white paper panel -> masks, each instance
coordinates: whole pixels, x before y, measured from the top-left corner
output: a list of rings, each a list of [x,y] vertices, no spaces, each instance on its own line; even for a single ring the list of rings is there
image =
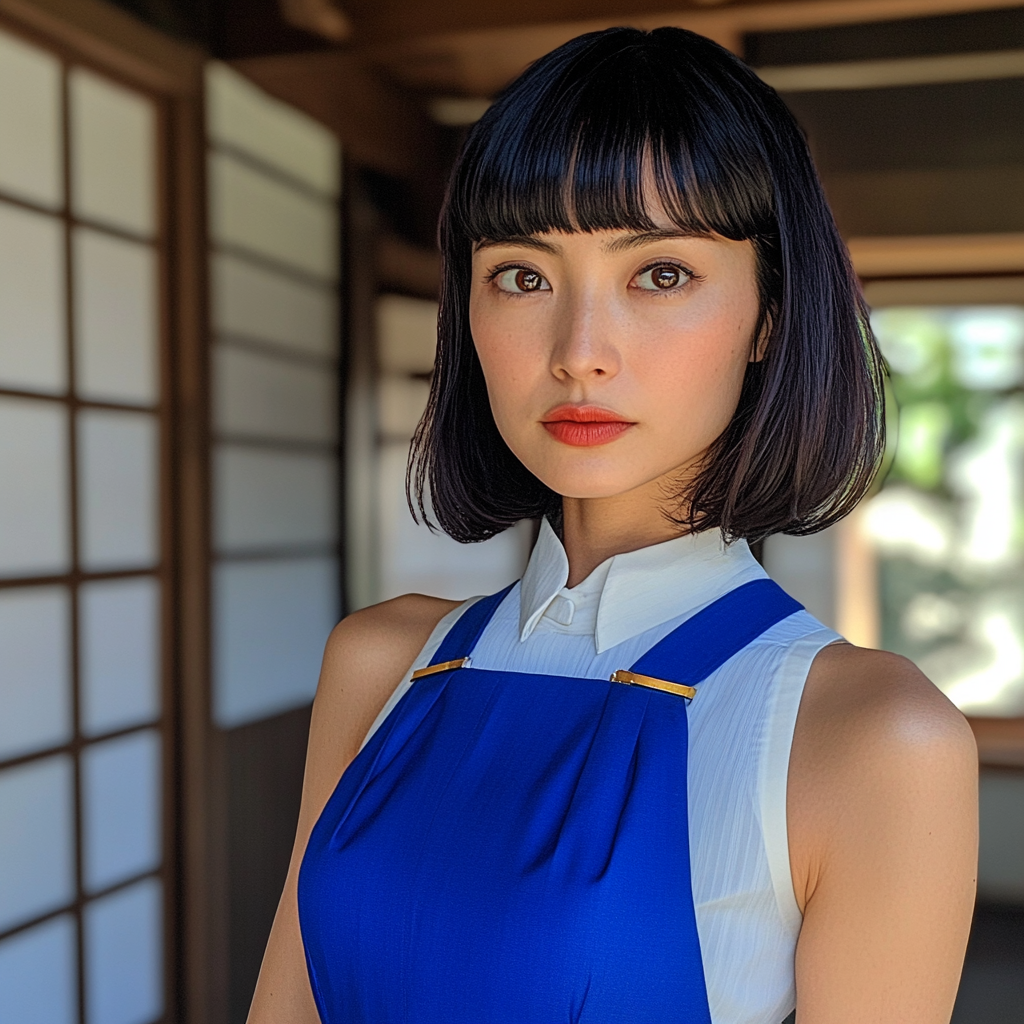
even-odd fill
[[[77,389],[80,395],[88,399],[136,404],[153,404],[158,400],[157,363],[158,312],[157,307],[157,270],[155,254],[149,245],[127,241],[86,229],[79,229],[74,235],[74,246]]]
[[[157,425],[154,417],[144,413],[125,413],[102,410],[86,410],[79,413],[81,560],[89,570],[152,566],[158,559],[158,532]]]
[[[157,867],[160,861],[160,775],[160,735],[153,729],[86,746],[81,756],[83,813],[83,861],[85,885],[88,891],[94,892]]]
[[[83,733],[92,736],[152,721],[160,714],[159,670],[160,656],[159,636],[159,584],[153,577],[88,582],[79,589],[81,653],[81,712]]]
[[[327,195],[337,196],[340,184],[340,152],[336,139],[327,129],[303,113],[271,97],[243,76],[221,63],[210,63],[207,67],[207,128],[212,139],[244,151]]]
[[[149,100],[87,70],[75,67],[70,74],[72,206],[78,216],[150,236],[156,228],[155,177],[155,111]]]
[[[0,931],[57,908],[74,899],[72,766],[69,756],[59,755],[0,771]]]
[[[67,388],[66,356],[63,224],[55,218],[0,203],[0,387],[62,394]]]
[[[337,212],[334,202],[311,197],[251,168],[224,154],[214,153],[210,163],[210,222],[212,235],[218,243],[237,246],[324,279],[332,280],[336,277],[338,261]]]
[[[70,636],[70,597],[65,587],[51,586],[0,590],[0,745],[0,760],[63,744],[71,737]]]
[[[337,460],[335,456],[260,450],[242,446],[220,445],[215,455],[214,470],[215,545],[220,552],[243,551],[263,547],[279,547],[291,544],[333,544],[338,537]]]
[[[464,545],[414,522],[407,506],[405,495],[405,472],[408,443],[396,442],[382,445],[379,471],[380,549],[380,601],[413,592],[453,599],[461,599],[494,592],[521,576],[528,557],[531,538],[530,523],[525,522],[485,542]]]
[[[18,1024],[77,1024],[76,941],[74,919],[69,915],[61,915],[0,942],[0,1019]]]
[[[333,287],[308,284],[254,265],[237,257],[222,254],[214,257],[212,264],[212,303],[215,329],[222,333],[238,335],[277,344],[309,354],[333,358],[337,356],[339,344],[337,297]]]
[[[66,407],[48,402],[0,397],[0,509],[0,576],[55,574],[67,571],[69,552],[67,437]]]
[[[216,428],[223,435],[332,443],[336,439],[338,427],[337,398],[338,378],[334,369],[301,365],[282,359],[222,345],[216,348],[214,366],[214,417]]]
[[[429,373],[433,368],[436,350],[438,305],[434,302],[397,295],[385,295],[378,299],[376,310],[378,355],[380,367],[386,373],[412,374]]]
[[[378,383],[378,424],[381,435],[390,440],[401,440],[407,442],[411,439],[428,402],[430,386],[426,381],[410,377],[389,374],[381,377]]]
[[[333,558],[308,558],[304,559],[222,563],[214,571],[214,621],[215,653],[214,718],[219,727],[230,728],[309,703],[314,695],[325,642],[338,617],[338,565]]]
[[[149,1024],[160,1016],[163,1010],[162,945],[162,887],[156,879],[147,879],[103,898],[87,903],[84,914],[86,1017],[87,1024]]]
[[[62,200],[60,64],[56,58],[5,33],[0,33],[0,187],[20,197],[53,207],[59,206]]]

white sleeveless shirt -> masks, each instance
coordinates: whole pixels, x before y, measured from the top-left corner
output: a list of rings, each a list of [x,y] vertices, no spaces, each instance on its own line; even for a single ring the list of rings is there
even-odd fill
[[[700,684],[698,695],[688,706],[689,753],[688,783],[692,889],[713,1024],[780,1024],[795,1007],[794,953],[801,922],[790,871],[786,814],[786,791],[790,750],[798,707],[812,660],[823,647],[841,638],[803,610],[772,627]],[[471,656],[474,668],[604,679],[630,665],[681,622],[737,586],[767,576],[742,540],[726,546],[717,530],[691,535],[609,558],[576,587],[567,589],[568,563],[562,543],[545,520],[525,574],[496,611]],[[371,728],[368,739],[409,688],[411,672],[428,664],[445,634],[471,601],[446,614]]]

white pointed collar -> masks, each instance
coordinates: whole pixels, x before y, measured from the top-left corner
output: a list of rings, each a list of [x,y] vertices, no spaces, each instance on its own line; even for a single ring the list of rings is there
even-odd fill
[[[767,576],[742,539],[726,546],[718,529],[692,534],[608,558],[575,588],[567,589],[569,566],[564,546],[545,519],[520,586],[520,641],[526,641],[545,617],[574,633],[592,632],[597,654],[673,618],[693,612],[744,583]]]

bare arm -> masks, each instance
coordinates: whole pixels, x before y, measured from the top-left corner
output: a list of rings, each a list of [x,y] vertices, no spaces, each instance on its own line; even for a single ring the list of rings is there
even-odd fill
[[[795,957],[799,1024],[949,1024],[972,916],[977,864],[977,755],[971,731],[961,715],[910,662],[892,655],[839,645],[823,650],[812,669],[798,719],[789,776],[790,849],[796,895],[805,917]]]
[[[267,947],[247,1024],[320,1024],[308,979],[298,920],[297,877],[309,836],[345,768],[353,760],[367,731],[429,637],[435,625],[456,603],[412,594],[357,613],[345,619],[333,631],[327,645],[312,716],[299,819],[288,874]]]

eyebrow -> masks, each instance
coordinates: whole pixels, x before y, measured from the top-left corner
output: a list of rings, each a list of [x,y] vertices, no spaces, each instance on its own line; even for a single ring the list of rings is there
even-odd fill
[[[604,248],[607,253],[617,253],[631,250],[651,243],[665,240],[708,237],[708,233],[695,230],[671,229],[658,229],[649,231],[637,232],[612,240],[605,244]],[[562,248],[557,244],[543,240],[532,235],[516,235],[499,238],[487,238],[476,241],[474,251],[479,252],[487,249],[506,246],[513,247],[520,247],[557,255],[561,254]]]
[[[562,248],[556,244],[548,242],[531,235],[517,235],[496,239],[481,239],[475,243],[474,251],[479,252],[491,248],[507,246],[512,247],[521,247],[553,254],[561,254]]]
[[[674,239],[680,239],[708,237],[707,233],[694,230],[669,229],[665,230],[656,230],[633,233],[610,241],[604,247],[606,252],[615,253],[627,251],[655,242]]]

